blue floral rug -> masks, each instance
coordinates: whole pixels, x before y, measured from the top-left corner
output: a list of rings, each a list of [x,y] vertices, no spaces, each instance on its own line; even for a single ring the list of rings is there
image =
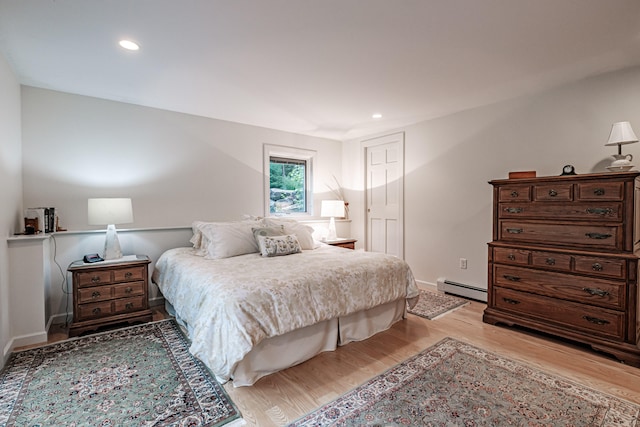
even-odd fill
[[[41,347],[13,353],[0,375],[0,426],[127,426],[131,425],[160,426],[227,426],[244,424],[240,414],[224,390],[204,366],[189,353],[187,341],[174,320],[165,320],[69,340]]]
[[[562,378],[544,373],[520,363],[499,356],[450,338],[444,340],[295,422],[291,426],[506,426],[639,426],[640,406],[602,393]]]

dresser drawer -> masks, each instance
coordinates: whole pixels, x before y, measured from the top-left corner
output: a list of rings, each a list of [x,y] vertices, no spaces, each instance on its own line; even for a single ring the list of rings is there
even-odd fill
[[[85,320],[101,318],[112,314],[112,303],[111,299],[106,301],[86,304],[78,304],[78,314],[77,319],[74,313],[74,322],[85,321]]]
[[[83,272],[77,273],[77,284],[79,287],[86,286],[93,286],[101,284],[106,284],[111,283],[112,280],[111,271],[95,271],[91,272]]]
[[[581,183],[577,184],[577,200],[615,200],[620,201],[624,199],[624,182],[597,182],[595,183]]]
[[[511,248],[494,248],[494,258],[495,262],[502,263],[513,264],[528,265],[531,251],[527,250]]]
[[[501,203],[499,206],[499,218],[511,219],[520,218],[540,219],[567,220],[596,221],[618,222],[622,220],[622,203],[612,202],[582,202],[560,203],[525,203],[520,202],[516,203]]]
[[[133,267],[131,268],[124,268],[113,271],[113,278],[114,282],[130,281],[143,280],[144,278],[145,267]]]
[[[572,184],[567,182],[562,183],[548,184],[535,185],[533,191],[534,197],[533,199],[537,201],[569,201],[573,200]]]
[[[626,268],[626,263],[623,259],[587,257],[577,256],[575,259],[575,265],[574,269],[576,272],[588,274],[596,274],[600,276],[606,276],[608,277],[624,279],[627,273]]]
[[[511,311],[520,316],[529,316],[549,324],[556,324],[572,331],[585,333],[622,341],[624,340],[624,312],[617,311],[540,296],[503,288],[496,287],[494,297],[495,307],[502,310]]]
[[[564,271],[571,271],[572,264],[571,263],[573,258],[572,255],[547,252],[532,251],[531,266]]]
[[[495,265],[493,283],[498,286],[545,296],[562,299],[614,309],[625,310],[626,285],[622,282],[607,280],[541,270]]]
[[[531,201],[531,187],[527,185],[508,185],[506,186],[500,187],[498,197],[499,201]]]
[[[598,225],[567,223],[555,223],[507,221],[500,221],[499,240],[518,242],[524,242],[570,246],[581,246],[587,248],[596,248],[608,250],[623,250],[622,233],[622,225]]]

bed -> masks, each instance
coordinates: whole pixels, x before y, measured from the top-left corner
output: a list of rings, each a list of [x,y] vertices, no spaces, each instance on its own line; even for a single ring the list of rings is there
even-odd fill
[[[191,341],[190,351],[207,365],[221,382],[232,380],[234,387],[252,385],[261,377],[304,361],[323,351],[330,351],[351,341],[363,340],[389,327],[405,316],[407,301],[412,305],[417,301],[419,292],[409,266],[404,261],[389,255],[345,249],[318,243],[309,238],[313,230],[298,223],[266,222],[262,220],[233,223],[194,223],[194,246],[167,250],[156,263],[152,279],[158,286],[168,305],[168,309],[185,328]],[[273,240],[284,253],[265,255],[265,242]],[[242,242],[247,247],[238,250]]]

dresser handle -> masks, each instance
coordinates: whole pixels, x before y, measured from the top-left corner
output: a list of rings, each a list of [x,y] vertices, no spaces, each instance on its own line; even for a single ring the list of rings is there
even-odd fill
[[[505,212],[513,214],[517,213],[521,213],[523,210],[523,208],[515,207],[508,207],[504,209]]]
[[[556,264],[556,260],[553,258],[550,257],[546,259],[545,262],[548,265],[554,265]]]
[[[515,300],[510,298],[503,298],[504,301],[509,304],[515,305],[520,304],[520,301]]]
[[[603,266],[602,265],[598,263],[594,263],[592,266],[592,269],[595,271],[601,271],[603,270]]]
[[[598,188],[594,189],[594,195],[599,196],[601,196],[605,194],[605,192],[604,188]]]
[[[91,282],[94,283],[100,282],[100,276],[94,276],[91,278]]]
[[[559,194],[558,193],[556,190],[552,189],[548,191],[548,193],[550,197],[555,197]]]
[[[593,239],[601,240],[609,238],[613,236],[611,234],[593,233],[586,233],[585,235],[590,238]]]
[[[128,294],[132,293],[133,292],[133,288],[132,287],[129,287],[125,288],[125,293]]]
[[[130,272],[126,272],[125,274],[125,278],[128,279],[132,277],[134,275]]]
[[[511,193],[511,197],[515,197],[514,198],[519,196],[519,193],[516,191],[512,191]]]
[[[583,288],[583,290],[591,295],[604,297],[609,295],[611,294],[607,291],[606,291],[599,289],[587,288]]]
[[[510,281],[517,282],[521,280],[521,278],[517,276],[509,275],[503,275],[504,278]]]
[[[92,311],[93,314],[96,315],[101,313],[101,309],[99,308],[94,308]]]
[[[586,212],[590,214],[603,215],[610,215],[613,211],[613,209],[609,208],[588,208],[587,207]]]
[[[132,309],[134,306],[134,304],[130,302],[129,302],[125,304],[125,308],[128,310]]]
[[[583,319],[587,320],[588,322],[593,323],[599,325],[605,325],[610,323],[610,322],[606,320],[593,317],[589,316],[583,316]]]
[[[99,295],[101,295],[99,291],[96,291],[92,292],[92,298],[97,298],[101,296]]]
[[[524,230],[521,228],[508,228],[505,230],[509,233],[514,234],[518,234],[523,233]]]
[[[514,261],[516,258],[514,254],[509,254],[507,258],[512,261]]]

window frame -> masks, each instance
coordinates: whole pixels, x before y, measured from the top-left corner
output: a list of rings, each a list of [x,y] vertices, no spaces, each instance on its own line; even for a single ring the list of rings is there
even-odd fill
[[[312,150],[268,144],[264,144],[263,154],[264,208],[264,217],[273,216],[279,217],[282,216],[313,216],[313,170],[317,152]],[[305,162],[305,192],[306,212],[284,213],[270,213],[270,166],[272,156],[279,159]]]

